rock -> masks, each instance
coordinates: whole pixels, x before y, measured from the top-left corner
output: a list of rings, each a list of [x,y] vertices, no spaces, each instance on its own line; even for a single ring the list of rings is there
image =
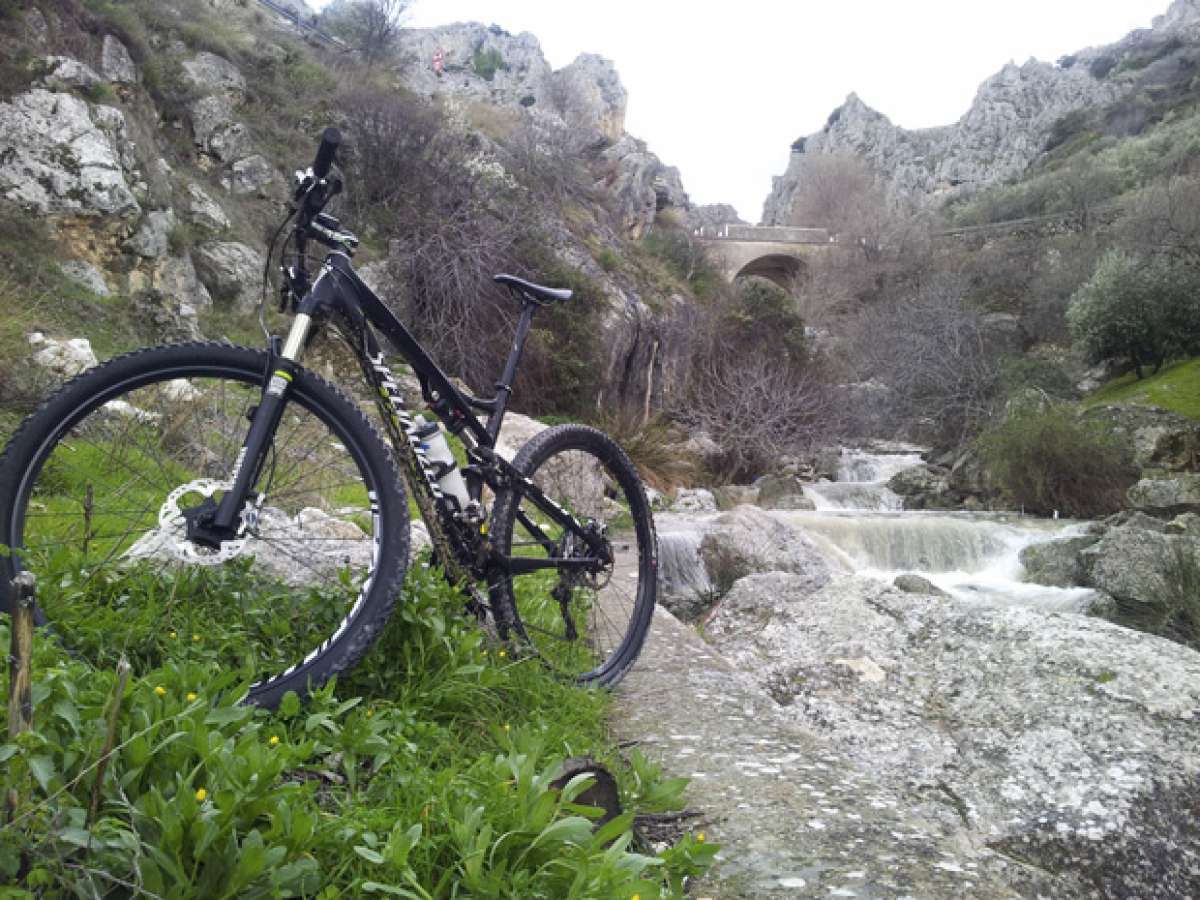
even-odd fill
[[[1054,587],[1067,588],[1083,585],[1085,576],[1079,561],[1079,552],[1099,541],[1099,535],[1082,535],[1033,545],[1023,548],[1019,554],[1020,561],[1025,570],[1025,581]]]
[[[567,125],[574,131],[594,132],[597,136],[611,142],[619,140],[624,132],[627,94],[611,61],[594,54],[586,53],[580,55],[569,65],[553,73],[551,90],[558,101],[559,111]]]
[[[895,588],[905,593],[918,594],[928,596],[949,597],[948,593],[939,588],[926,578],[912,573],[904,573],[895,577],[893,584]]]
[[[1133,524],[1109,528],[1099,540],[1080,551],[1077,558],[1083,585],[1096,588],[1112,596],[1120,603],[1134,605],[1154,602],[1168,592],[1167,571],[1177,552],[1195,552],[1200,549],[1200,544],[1190,537],[1166,534],[1166,523],[1159,523],[1160,529],[1153,530]]]
[[[206,95],[219,92],[237,98],[245,92],[246,81],[236,66],[223,58],[204,50],[191,59],[183,61],[181,65],[185,81],[197,92]]]
[[[28,341],[33,351],[33,361],[39,366],[64,378],[70,378],[99,364],[88,340],[84,338],[71,339],[63,341],[48,337],[40,332],[34,332],[28,335]]]
[[[526,416],[512,412],[507,412],[502,426],[496,446],[496,452],[505,459],[511,462],[521,448],[534,436],[547,428],[545,424]]]
[[[112,293],[102,272],[92,264],[81,260],[69,260],[59,264],[59,268],[65,276],[99,296],[106,297]]]
[[[1194,806],[1200,796],[1200,653],[1170,642],[1077,614],[1049,614],[1022,607],[982,608],[947,598],[936,604],[865,578],[839,579],[813,595],[804,580],[776,574],[747,577],[732,590],[705,631],[716,649],[776,699],[798,724],[823,736],[822,744],[872,770],[885,788],[905,791],[915,812],[957,834],[962,846],[987,846],[1055,873],[1054,895],[1188,896],[1200,866],[1200,833],[1194,828]]]
[[[652,226],[659,211],[669,207],[679,208],[684,213],[691,206],[676,168],[667,166],[654,154],[649,151],[645,143],[625,134],[601,152],[600,157],[612,166],[602,185],[614,198],[621,219],[631,237],[641,237]]]
[[[63,91],[73,88],[87,91],[104,82],[101,76],[85,64],[73,58],[62,56],[47,56],[42,61],[43,74],[38,80],[39,85],[56,91]]]
[[[1082,415],[1084,420],[1101,423],[1132,449],[1134,463],[1140,468],[1158,468],[1170,471],[1187,471],[1196,469],[1200,461],[1200,422],[1156,407],[1128,404],[1099,406],[1087,409]]]
[[[142,326],[154,334],[156,340],[166,342],[198,340],[201,336],[197,321],[195,308],[157,289],[150,289],[134,295],[131,300],[133,310]]]
[[[949,484],[949,472],[943,468],[930,464],[921,464],[898,472],[886,483],[889,489],[903,498],[905,509],[941,509],[954,508],[957,504],[951,492]]]
[[[150,286],[175,302],[178,315],[182,318],[194,319],[198,310],[208,309],[212,304],[212,298],[205,286],[199,279],[190,255],[185,254],[178,256],[171,256],[159,261],[151,276]],[[195,326],[194,322],[186,326],[190,332]]]
[[[129,218],[140,215],[140,207],[125,179],[121,140],[125,120],[118,110],[101,106],[92,111],[84,100],[69,94],[34,89],[0,105],[0,191],[0,195],[37,214]]]
[[[758,501],[758,487],[746,485],[727,485],[713,489],[713,494],[719,510],[728,511],[740,505],[755,505]]]
[[[1200,515],[1193,513],[1185,513],[1178,516],[1166,525],[1165,533],[1175,535],[1185,535],[1200,539]]]
[[[699,549],[710,582],[721,592],[746,575],[764,572],[788,572],[801,576],[813,591],[830,581],[834,569],[825,555],[806,534],[787,525],[758,508],[750,506],[740,506],[717,517],[707,528]]]
[[[194,250],[193,259],[199,278],[217,301],[231,301],[239,312],[251,312],[258,307],[261,297],[261,289],[265,260],[261,253],[241,243],[210,241],[200,245]]]
[[[1176,515],[1180,513],[1200,511],[1200,474],[1181,473],[1169,478],[1141,479],[1128,490],[1126,500],[1128,506],[1137,510]]]
[[[221,162],[228,162],[241,156],[250,142],[245,126],[236,120],[232,102],[223,94],[214,94],[199,99],[190,106],[190,113],[196,145]]]
[[[25,14],[23,22],[25,34],[32,45],[36,47],[43,47],[47,45],[50,36],[49,25],[44,15],[39,8],[34,7]]]
[[[256,194],[263,197],[269,196],[267,189],[276,182],[275,171],[264,157],[258,154],[236,161],[232,166],[229,175],[222,179],[222,186],[236,195]]]
[[[169,209],[151,211],[144,218],[136,233],[123,245],[126,250],[145,259],[156,259],[167,254],[170,248],[170,237],[177,224],[174,212]]]
[[[690,207],[688,211],[685,220],[686,227],[693,232],[705,229],[715,230],[726,224],[751,224],[741,219],[733,206],[728,204],[709,204]]]
[[[758,490],[757,504],[765,509],[811,510],[816,508],[814,502],[804,494],[803,484],[794,475],[767,475],[757,480],[755,486]]]
[[[106,34],[103,40],[101,55],[101,71],[107,80],[114,83],[132,85],[137,83],[139,79],[138,70],[128,50],[122,42],[112,34]]]
[[[210,234],[218,234],[230,228],[230,221],[221,206],[197,184],[189,184],[187,188],[188,203],[187,212],[189,221],[200,230]]]
[[[670,505],[670,510],[679,513],[700,513],[717,511],[717,502],[712,492],[703,488],[690,489],[682,488],[676,491],[674,500]]]

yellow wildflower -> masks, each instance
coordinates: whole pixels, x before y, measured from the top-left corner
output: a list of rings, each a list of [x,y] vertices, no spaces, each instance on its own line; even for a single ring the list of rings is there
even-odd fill
[[[273,747],[278,745],[280,743],[280,739],[277,735],[272,735],[269,740],[269,744]]]
[[[199,634],[193,634],[192,637],[192,641],[194,642],[198,642],[202,639],[201,638]]]
[[[506,651],[502,649],[498,651],[498,655],[501,659],[506,657]]]
[[[173,639],[177,638],[177,632],[173,630],[169,632],[169,636],[172,640]]]
[[[199,788],[195,794],[195,798],[198,802],[202,802],[206,799],[207,795],[207,791],[203,788]]]
[[[700,832],[696,834],[696,841],[699,843],[705,843],[705,836],[704,832]]]
[[[161,686],[156,686],[154,690],[155,694],[159,696],[163,696],[167,693],[165,687]]]
[[[198,698],[198,694],[194,692],[187,692],[186,699],[188,703],[195,702]]]

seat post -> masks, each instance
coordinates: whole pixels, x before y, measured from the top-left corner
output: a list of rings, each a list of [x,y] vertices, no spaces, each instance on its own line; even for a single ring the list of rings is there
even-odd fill
[[[496,383],[496,401],[487,424],[487,431],[494,441],[498,436],[523,350],[538,304],[522,295],[522,306],[513,341],[500,381]]]

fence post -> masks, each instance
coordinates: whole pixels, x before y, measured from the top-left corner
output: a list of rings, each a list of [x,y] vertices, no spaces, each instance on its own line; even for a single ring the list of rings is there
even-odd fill
[[[30,729],[32,725],[32,700],[31,695],[35,584],[33,573],[23,572],[15,577],[11,584],[12,597],[11,608],[11,648],[9,661],[8,734],[11,739]]]

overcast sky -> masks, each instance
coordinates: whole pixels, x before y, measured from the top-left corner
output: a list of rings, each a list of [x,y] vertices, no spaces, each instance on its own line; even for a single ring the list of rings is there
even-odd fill
[[[1088,46],[1112,42],[1166,10],[1170,0],[744,0],[723,3],[686,0],[607,0],[585,3],[560,0],[415,0],[407,24],[420,27],[474,20],[536,35],[549,62],[557,69],[586,51],[613,59],[629,94],[626,131],[644,140],[666,163],[677,166],[694,203],[732,202],[743,218],[757,222],[773,176],[785,170],[792,140],[817,130],[851,90],[902,127],[916,128],[953,123],[967,110],[980,82],[1009,61],[1023,62],[1032,56],[1049,61]]]

